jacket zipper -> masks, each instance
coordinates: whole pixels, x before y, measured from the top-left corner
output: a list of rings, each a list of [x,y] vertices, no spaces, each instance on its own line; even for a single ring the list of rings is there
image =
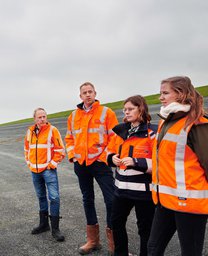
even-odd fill
[[[37,148],[38,142],[38,138],[36,134],[36,169],[38,174],[38,167],[37,160],[38,162],[37,152],[38,152]]]

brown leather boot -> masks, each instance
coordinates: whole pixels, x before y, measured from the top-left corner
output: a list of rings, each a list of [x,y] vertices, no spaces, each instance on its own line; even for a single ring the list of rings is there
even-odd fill
[[[97,224],[93,225],[87,225],[87,230],[86,228],[87,234],[87,243],[80,247],[79,249],[79,253],[82,255],[88,254],[92,252],[94,250],[100,250],[101,248],[100,240],[99,235],[99,225]]]
[[[109,256],[113,256],[114,254],[114,248],[115,248],[114,244],[113,233],[111,229],[107,227],[106,230],[107,239],[108,245],[108,254]]]

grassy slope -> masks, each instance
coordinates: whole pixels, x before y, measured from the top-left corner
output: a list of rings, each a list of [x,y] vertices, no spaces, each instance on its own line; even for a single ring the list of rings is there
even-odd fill
[[[158,98],[159,98],[159,94],[153,94],[155,95],[145,96],[145,100],[146,99],[148,105],[161,103],[160,102]],[[48,119],[53,118],[64,117],[68,117],[69,115],[73,110],[69,110],[65,111],[59,112],[52,114],[48,114]],[[114,110],[123,108],[123,100],[119,101],[110,103],[102,104],[109,107]],[[197,87],[196,88],[196,89],[199,93],[205,97],[208,97],[208,85],[205,86]],[[24,119],[7,123],[3,124],[0,124],[0,126],[4,125],[8,125],[22,123],[29,122],[33,121],[33,118],[26,118],[28,119]]]

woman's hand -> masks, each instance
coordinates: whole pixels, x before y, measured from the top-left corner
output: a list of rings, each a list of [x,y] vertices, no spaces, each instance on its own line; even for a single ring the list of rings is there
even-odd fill
[[[133,158],[129,157],[123,157],[125,158],[121,159],[121,163],[127,167],[128,166],[134,166],[134,163]]]
[[[113,155],[112,160],[113,162],[116,166],[120,166],[121,164],[121,159],[120,159],[118,154],[114,154],[116,155]]]

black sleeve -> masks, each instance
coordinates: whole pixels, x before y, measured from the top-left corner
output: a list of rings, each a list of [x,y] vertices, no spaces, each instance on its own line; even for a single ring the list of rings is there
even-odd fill
[[[111,167],[115,167],[117,166],[113,163],[112,158],[115,154],[113,153],[111,154],[109,154],[107,158],[108,165]]]
[[[134,164],[133,169],[143,172],[146,172],[148,168],[146,159],[144,158],[133,158],[133,159],[135,166]]]

